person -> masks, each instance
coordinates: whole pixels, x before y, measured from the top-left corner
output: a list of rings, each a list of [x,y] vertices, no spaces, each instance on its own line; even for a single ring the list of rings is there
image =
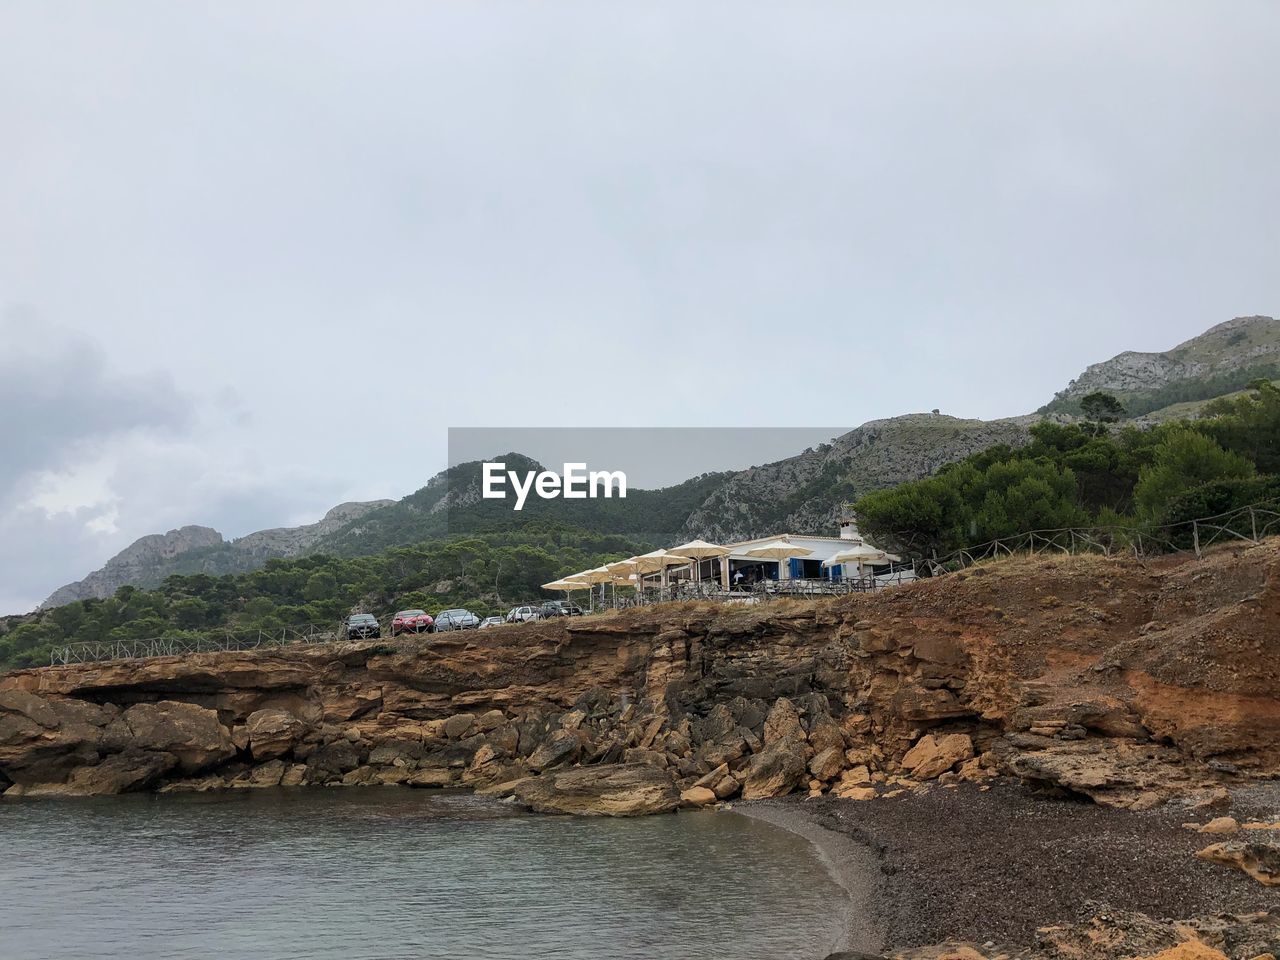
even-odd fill
[[[744,579],[744,572],[740,569],[735,572],[733,580],[735,587],[740,587]]]

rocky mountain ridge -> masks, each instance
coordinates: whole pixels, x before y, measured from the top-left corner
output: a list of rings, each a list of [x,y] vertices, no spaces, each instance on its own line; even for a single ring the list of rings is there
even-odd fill
[[[1139,415],[1180,400],[1208,398],[1245,387],[1249,379],[1261,376],[1274,377],[1280,370],[1280,320],[1261,315],[1233,318],[1164,352],[1126,351],[1106,361],[1091,365],[1042,409],[1048,412],[1075,412],[1080,398],[1096,390],[1112,393],[1125,402],[1131,415]]]
[[[78,600],[110,597],[122,585],[153,587],[171,572],[199,572],[199,558],[208,558],[217,572],[260,565],[270,558],[294,556],[307,550],[328,535],[363,516],[394,502],[388,499],[366,502],[348,502],[334,507],[319,521],[306,525],[257,531],[229,542],[213,528],[194,525],[140,538],[82,580],[67,584],[54,591],[41,607],[55,607]]]

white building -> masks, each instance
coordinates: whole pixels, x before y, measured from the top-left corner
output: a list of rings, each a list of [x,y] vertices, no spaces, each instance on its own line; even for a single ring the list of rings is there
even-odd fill
[[[729,550],[727,570],[721,566],[719,559],[701,561],[698,580],[720,580],[724,586],[744,587],[767,580],[836,580],[858,578],[873,578],[884,583],[915,579],[914,569],[901,567],[901,558],[881,550],[881,557],[861,564],[828,564],[835,555],[857,546],[866,546],[876,550],[859,532],[855,515],[848,514],[841,520],[839,537],[802,534],[782,533],[724,545]],[[802,556],[774,559],[751,555],[751,550],[779,541],[808,552]],[[693,577],[692,571],[679,571],[688,575]]]

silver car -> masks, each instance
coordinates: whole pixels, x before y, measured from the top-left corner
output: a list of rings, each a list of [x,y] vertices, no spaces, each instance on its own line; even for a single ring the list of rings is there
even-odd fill
[[[466,609],[459,608],[442,611],[435,616],[434,623],[436,632],[480,628],[480,619]]]

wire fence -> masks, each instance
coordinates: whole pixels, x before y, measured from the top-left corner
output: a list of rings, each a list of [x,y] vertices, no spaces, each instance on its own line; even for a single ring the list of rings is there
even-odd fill
[[[909,576],[902,575],[894,582],[901,583],[919,576],[939,577],[979,562],[1021,555],[1097,553],[1107,556],[1132,554],[1136,558],[1192,551],[1198,559],[1209,546],[1225,542],[1259,543],[1265,537],[1280,534],[1280,501],[1250,505],[1209,517],[1156,527],[1107,526],[1035,530],[966,547],[941,557],[916,559]],[[202,635],[174,634],[155,638],[90,641],[57,645],[50,652],[50,665],[59,665],[334,642],[347,639],[345,624],[304,624],[275,629]],[[699,592],[698,597],[756,602],[782,596],[813,598],[877,590],[893,584],[881,578],[850,578],[840,581],[770,581],[746,591]],[[614,603],[620,607],[695,598],[694,593],[687,592],[647,599],[637,598]]]
[[[276,629],[201,635],[175,634],[160,637],[139,639],[108,639],[65,644],[53,647],[50,653],[50,665],[60,665],[237,650],[247,650],[303,644],[322,644],[345,638],[345,631],[331,625],[303,624]]]
[[[1280,502],[1265,502],[1238,508],[1213,516],[1151,527],[1123,526],[1097,526],[1030,531],[959,549],[941,557],[922,558],[916,561],[917,569],[929,576],[938,576],[984,561],[1017,555],[1099,553],[1105,556],[1124,554],[1138,558],[1182,552],[1193,552],[1198,559],[1209,546],[1224,542],[1258,543],[1265,537],[1280,534]]]

